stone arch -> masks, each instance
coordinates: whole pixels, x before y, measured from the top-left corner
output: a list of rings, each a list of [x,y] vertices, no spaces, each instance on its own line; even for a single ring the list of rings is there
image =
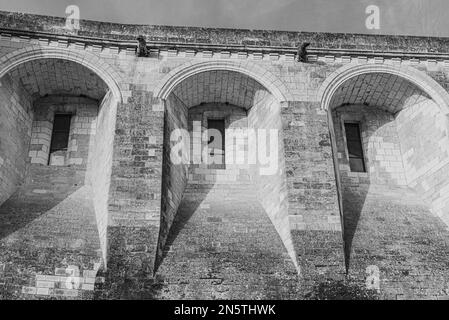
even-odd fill
[[[276,76],[262,67],[254,63],[246,61],[218,60],[210,60],[208,61],[190,61],[171,70],[159,83],[154,90],[154,95],[165,103],[166,117],[167,128],[172,129],[170,123],[176,123],[188,128],[183,119],[189,119],[189,110],[198,107],[211,108],[211,109],[200,112],[218,115],[221,119],[224,113],[212,108],[242,109],[247,117],[247,113],[260,113],[261,117],[253,117],[253,123],[247,124],[248,128],[276,129],[281,130],[282,125],[281,116],[281,107],[282,103],[295,100],[286,85]],[[187,103],[186,95],[178,95],[177,89],[189,81],[198,81],[197,77],[209,73],[218,73],[237,74],[253,82],[258,87],[248,96],[257,96],[256,92],[263,92],[262,99],[258,99],[259,103],[254,104],[250,103],[244,104],[231,100],[226,101],[218,101],[216,96],[213,100],[195,101],[199,103]],[[293,266],[300,275],[300,267],[289,227],[287,196],[283,193],[286,189],[282,183],[286,183],[285,170],[281,170],[280,178],[267,181],[261,179],[257,183],[261,186],[265,181],[265,185],[272,183],[268,189],[274,191],[266,195],[261,205],[276,235],[281,241],[291,259]],[[162,249],[168,239],[172,237],[168,234],[174,219],[174,215],[178,210],[178,206],[182,205],[180,201],[176,205],[161,213],[164,217],[161,223],[158,244],[158,251],[154,269],[157,270],[161,264],[163,259]],[[283,145],[281,143],[279,154],[282,154],[281,166],[284,166]],[[183,190],[170,190],[170,194],[182,194]],[[215,174],[211,171],[204,174],[210,176]],[[172,185],[171,181],[166,183],[167,186]],[[275,206],[274,201],[279,201]]]
[[[213,61],[189,62],[184,64],[172,70],[162,79],[160,83],[155,89],[156,96],[164,100],[165,100],[176,86],[184,80],[191,76],[202,72],[218,70],[240,72],[254,79],[267,89],[277,100],[280,103],[286,101],[293,101],[293,97],[286,86],[280,79],[270,72],[263,68],[251,62],[241,62],[226,60],[211,60]]]
[[[72,61],[86,67],[96,73],[107,85],[118,102],[123,102],[122,94],[119,85],[121,77],[119,73],[112,68],[109,64],[94,54],[88,52],[64,48],[33,46],[35,47],[28,47],[11,52],[0,58],[0,78],[1,78],[14,68],[19,65],[26,62],[41,59],[59,59]]]
[[[344,186],[344,178],[345,172],[341,170],[340,159],[338,154],[337,141],[332,114],[333,107],[338,107],[342,104],[337,104],[333,105],[335,93],[348,82],[359,76],[363,76],[369,74],[386,74],[398,77],[408,82],[426,95],[428,100],[432,100],[441,115],[449,116],[449,94],[440,84],[424,72],[409,66],[404,65],[354,64],[348,64],[336,70],[329,76],[325,80],[320,87],[315,100],[321,102],[321,109],[326,111],[328,116],[328,124],[333,152],[333,160],[339,201],[340,211],[342,219],[343,235],[351,233],[349,244],[344,240],[346,269],[349,270],[349,256],[351,249],[352,238],[355,231],[348,227],[344,228],[344,212],[343,208]],[[371,177],[371,173],[367,172],[364,177],[368,179],[367,186],[374,184]],[[367,188],[364,192],[360,192],[362,201],[360,203],[363,205],[365,197],[369,192]],[[365,106],[360,103],[353,103],[354,108],[362,108]],[[341,144],[341,131],[340,129],[340,146]],[[357,174],[352,176],[358,179]],[[355,199],[350,200],[355,204]],[[349,218],[354,220],[354,216]],[[405,184],[409,187],[411,185]],[[356,209],[361,211],[362,209]]]
[[[115,117],[117,110],[117,105],[124,102],[121,88],[123,81],[123,76],[113,67],[100,57],[93,53],[87,51],[70,48],[62,48],[35,45],[16,50],[0,57],[0,79],[19,66],[25,63],[43,59],[48,59],[69,61],[84,67],[91,71],[106,84],[109,90],[104,97],[98,107],[105,110],[104,116],[112,121],[103,121],[101,128],[97,127],[97,137],[96,145],[101,145],[103,154],[112,154],[113,139],[113,130],[115,130]],[[112,159],[106,166],[104,161],[92,160],[98,168],[88,169],[84,181],[90,179],[95,182],[93,195],[96,199],[94,208],[97,218],[102,220],[98,226],[102,253],[102,258],[106,266],[107,259],[106,250],[107,235],[106,234],[108,212],[107,205],[107,195],[108,189],[103,187],[108,181]],[[90,154],[86,157],[100,157],[100,148],[94,148],[97,154]],[[102,177],[91,178],[90,175],[94,171],[98,173]],[[105,135],[108,139],[108,142],[105,141]],[[103,105],[108,107],[102,108]]]
[[[439,83],[423,72],[412,67],[401,65],[402,66],[370,64],[356,65],[349,64],[340,68],[335,71],[324,81],[319,90],[317,96],[317,101],[321,101],[321,108],[324,110],[328,110],[333,95],[340,86],[348,80],[356,76],[369,73],[386,73],[395,75],[404,78],[417,86],[430,96],[440,107],[445,114],[449,114],[449,94]]]

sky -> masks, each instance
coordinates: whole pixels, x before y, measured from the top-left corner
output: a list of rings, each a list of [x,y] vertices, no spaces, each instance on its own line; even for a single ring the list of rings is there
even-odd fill
[[[431,36],[449,36],[449,19],[445,19],[449,12],[449,0],[444,0],[0,0],[0,10],[7,11],[40,14],[64,17],[67,5],[77,5],[80,9],[80,19],[137,24],[188,26],[297,31],[329,32]],[[379,7],[379,29],[368,29],[365,22],[369,15],[364,10],[371,5]]]

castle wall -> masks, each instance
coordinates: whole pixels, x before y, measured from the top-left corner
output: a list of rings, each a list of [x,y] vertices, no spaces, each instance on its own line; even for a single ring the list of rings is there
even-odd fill
[[[110,193],[111,173],[113,153],[113,146],[117,108],[117,102],[110,92],[104,98],[99,107],[98,115],[96,119],[95,136],[92,142],[92,151],[88,160],[89,165],[88,176],[89,182],[92,186],[93,192],[93,200],[99,237],[104,263],[107,263],[107,228],[109,220],[108,204]]]
[[[445,116],[440,107],[431,100],[427,98],[418,100],[415,104],[403,110],[397,115],[396,120],[398,127],[398,133],[401,140],[401,149],[406,175],[407,184],[421,194],[431,203],[432,211],[443,219],[447,224],[449,221],[448,213],[449,203],[449,183],[447,179],[449,172],[449,141],[448,132],[449,128],[447,116]]]
[[[333,112],[333,117],[339,163],[339,170],[344,188],[351,188],[355,191],[360,187],[365,187],[371,184],[397,185],[402,186],[407,185],[403,166],[400,139],[397,132],[397,128],[394,115],[379,108],[360,105],[352,105],[337,108]],[[346,138],[344,130],[344,122],[355,122],[359,123],[366,169],[366,172],[351,172],[349,165],[349,155],[348,155]]]
[[[33,122],[29,156],[31,163],[45,165],[74,165],[80,168],[87,168],[88,164],[89,153],[93,144],[93,137],[96,132],[96,121],[98,110],[98,101],[83,98],[61,97],[50,97],[38,100],[34,104],[35,116]],[[53,123],[55,114],[71,114],[71,119],[67,151],[59,151],[53,155],[51,160],[50,147],[52,135]]]
[[[342,237],[342,231],[335,176],[332,161],[332,152],[326,113],[320,108],[318,103],[303,101],[299,102],[291,102],[281,107],[281,114],[283,125],[284,146],[285,154],[285,166],[287,182],[290,226],[294,244],[302,262],[303,286],[309,289],[323,278],[340,279],[344,276],[344,263]]]
[[[0,234],[2,253],[0,258],[4,271],[0,295],[2,299],[57,297],[64,299],[92,299],[96,275],[101,263],[102,253],[95,216],[94,205],[101,205],[100,199],[93,197],[103,190],[93,189],[86,175],[86,170],[91,174],[90,161],[93,151],[93,140],[96,134],[97,102],[91,99],[59,96],[50,96],[33,102],[34,118],[29,124],[25,142],[16,142],[19,147],[27,146],[25,153],[31,161],[27,166],[26,176],[23,183],[0,208]],[[73,113],[69,135],[69,145],[62,162],[48,164],[48,157],[54,113]],[[13,127],[22,130],[27,129],[27,124],[19,123]],[[72,278],[75,284],[67,285]],[[100,168],[106,167],[103,162]],[[16,253],[21,251],[20,258]],[[20,164],[20,159],[15,163]]]
[[[178,129],[187,131],[188,127],[188,109],[176,96],[170,95],[165,104],[164,134],[163,155],[162,187],[161,210],[161,220],[158,243],[158,259],[162,254],[166,240],[176,214],[186,186],[188,178],[188,168],[187,153],[180,153],[182,158],[180,163],[173,163],[171,156],[172,147],[178,142],[171,140],[171,135],[174,130]],[[182,142],[186,148],[190,146],[190,141],[183,135]]]
[[[384,299],[435,298],[441,296],[441,288],[446,286],[445,278],[448,271],[436,266],[439,262],[430,257],[445,255],[445,225],[433,212],[432,196],[438,199],[440,184],[445,178],[435,179],[436,175],[445,177],[445,153],[447,141],[447,123],[438,106],[421,92],[414,92],[400,84],[393,103],[385,102],[381,107],[353,104],[345,105],[335,108],[332,113],[337,146],[339,170],[343,189],[343,204],[345,251],[349,275],[355,279],[363,279],[377,273],[380,296]],[[344,128],[344,121],[359,122],[367,172],[350,172]],[[385,88],[382,97],[394,97]],[[364,90],[360,89],[357,96],[363,97]],[[420,259],[427,260],[426,266],[419,263]],[[408,270],[399,275],[397,270]],[[428,193],[421,188],[426,184]],[[348,90],[344,95],[348,96],[352,90]],[[429,274],[426,268],[433,269]]]
[[[245,131],[248,127],[247,111],[240,107],[231,104],[215,103],[207,103],[189,109],[189,131],[191,138],[190,153],[191,151],[191,163],[189,166],[189,181],[196,183],[223,183],[239,181],[245,182],[249,182],[251,179],[248,160],[248,141],[245,137]],[[208,128],[207,119],[223,119],[225,127],[224,145],[225,149],[225,153],[221,163],[212,163],[212,158],[207,159],[204,152],[207,148],[207,142],[203,139]]]
[[[266,147],[266,154],[276,153],[275,166],[270,169],[270,164],[260,163],[259,157],[253,173],[258,192],[258,198],[263,208],[275,227],[283,243],[295,266],[298,268],[298,258],[293,243],[290,231],[287,184],[285,166],[285,155],[280,104],[270,95],[266,95],[250,109],[248,117],[248,123],[249,127],[256,130],[257,140],[257,153],[260,148]],[[277,139],[275,144],[273,145],[270,139],[272,129]],[[265,135],[265,141],[260,141],[258,129],[264,130],[262,134]]]
[[[107,252],[108,271],[105,298],[148,297],[159,244],[161,250],[186,182],[186,168],[171,166],[167,160],[167,132],[172,128],[185,126],[186,109],[172,97],[162,97],[162,93],[189,78],[203,85],[206,78],[198,75],[207,71],[236,73],[247,82],[230,83],[225,77],[209,84],[209,88],[223,88],[223,94],[239,91],[245,108],[249,109],[246,121],[249,127],[281,129],[278,164],[283,172],[274,179],[256,177],[262,203],[291,255],[296,255],[306,287],[310,288],[329,279],[342,279],[344,271],[342,229],[328,118],[322,104],[322,93],[336,71],[346,67],[361,68],[365,66],[392,67],[398,74],[402,70],[412,77],[418,72],[437,81],[424,87],[424,91],[448,93],[449,73],[448,62],[434,53],[447,53],[447,41],[443,39],[308,33],[137,26],[125,26],[82,21],[82,29],[75,33],[64,29],[64,19],[42,17],[31,22],[27,17],[1,13],[0,26],[15,25],[22,33],[0,30],[0,70],[8,72],[10,63],[18,63],[27,58],[63,57],[87,66],[105,80],[117,100],[116,115],[113,100],[104,100],[98,114],[95,138],[84,130],[94,130],[94,113],[87,115],[74,126],[78,131],[70,134],[77,143],[71,142],[68,161],[71,165],[91,168],[97,219],[103,253]],[[361,108],[355,117],[364,121],[363,136],[369,170],[367,175],[348,173],[341,123],[335,120],[339,164],[343,185],[359,186],[368,182],[384,185],[409,186],[422,190],[434,202],[434,212],[441,215],[447,206],[445,150],[447,125],[431,103],[423,102],[426,111],[417,120],[413,108],[401,112],[395,120],[386,112]],[[7,177],[7,186],[2,179],[4,194],[10,194],[24,171],[31,131],[31,115],[23,116],[25,125],[0,127],[7,132],[29,127],[29,133],[19,132],[20,142],[6,140],[26,150],[5,151],[0,148],[0,171],[15,162],[17,174]],[[44,115],[43,121],[36,118],[31,152],[32,162],[46,164],[51,120]],[[18,110],[28,101],[17,87],[7,94],[7,75],[2,74],[2,101]],[[136,57],[136,36],[141,33],[149,36],[149,57]],[[297,46],[306,41],[312,42],[307,63],[298,62],[296,58]],[[411,153],[412,146],[406,140],[414,131],[416,120],[421,122],[418,152]],[[271,95],[258,104],[250,102],[253,89],[268,91]],[[17,121],[2,107],[1,121]],[[199,88],[185,82],[187,92],[200,92]],[[415,221],[424,228],[432,217]],[[248,79],[255,79],[259,86],[249,89]],[[437,142],[427,143],[430,136],[439,136]],[[198,104],[202,102],[198,95],[190,98]],[[348,106],[345,114],[356,114]],[[373,234],[367,229],[367,243]],[[429,170],[418,174],[419,170],[428,166]]]
[[[154,97],[152,92],[147,89],[145,85],[131,84],[130,93],[125,102],[118,104],[113,150],[113,156],[111,174],[110,195],[108,207],[110,217],[107,232],[108,272],[106,278],[105,298],[129,298],[136,297],[143,298],[148,295],[147,285],[153,274],[156,254],[161,216],[161,210],[164,116],[164,109],[162,101]]]
[[[9,77],[3,77],[0,81],[0,204],[4,202],[17,188],[23,181],[26,174],[28,158],[28,149],[30,144],[31,126],[33,115],[32,102],[29,96],[18,83],[13,82]]]

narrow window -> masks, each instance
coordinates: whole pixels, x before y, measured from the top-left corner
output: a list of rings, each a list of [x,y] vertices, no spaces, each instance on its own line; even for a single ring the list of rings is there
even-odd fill
[[[68,146],[71,117],[71,114],[56,114],[54,118],[52,136],[50,148],[50,154],[57,151],[66,151]]]
[[[347,147],[349,155],[349,162],[351,171],[356,172],[366,172],[364,158],[363,154],[363,150],[360,132],[360,128],[358,123],[344,123],[345,128]]]
[[[208,119],[208,142],[209,154],[214,160],[215,164],[224,164],[225,146],[225,126],[224,119]]]

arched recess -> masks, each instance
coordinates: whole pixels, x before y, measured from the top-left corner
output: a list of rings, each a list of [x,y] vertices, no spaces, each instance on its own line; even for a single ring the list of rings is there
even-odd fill
[[[433,148],[443,154],[449,147],[442,137],[447,140],[447,123],[449,112],[449,94],[440,84],[425,73],[410,66],[367,64],[358,65],[348,64],[334,71],[322,84],[317,95],[317,101],[321,101],[321,108],[327,112],[329,128],[333,152],[333,159],[343,226],[345,220],[343,209],[343,194],[347,188],[360,187],[354,194],[358,196],[350,201],[354,203],[361,199],[360,203],[355,210],[359,214],[355,219],[353,215],[348,220],[354,220],[360,231],[361,216],[365,201],[370,201],[371,191],[382,195],[388,189],[394,197],[394,191],[391,187],[410,188],[424,199],[429,201],[429,209],[448,223],[447,216],[441,210],[444,201],[447,209],[447,200],[442,194],[449,183],[442,178],[432,186],[435,176],[442,177],[446,171],[447,160],[442,160],[431,170],[420,170],[417,159],[417,154],[425,154],[420,148],[426,143],[417,142],[415,150],[409,151],[417,139],[412,135],[405,135],[405,127],[409,128],[407,133],[413,132],[413,123],[417,133],[422,123],[415,123],[413,119],[419,119],[419,112],[432,113],[425,126],[436,127],[443,133],[429,135],[429,141],[435,140],[435,146],[443,146]],[[390,126],[396,128],[396,123],[400,123],[396,139],[398,159],[388,159],[402,164],[403,181],[396,177],[397,172],[388,170],[383,172],[384,176],[380,177],[379,168],[387,163],[378,152],[383,146],[368,147],[363,144],[363,153],[368,166],[375,166],[374,170],[366,169],[365,173],[353,172],[345,163],[348,154],[343,128],[346,121],[360,123],[363,143],[370,143],[375,139],[384,139],[383,135]],[[355,230],[350,222],[344,231],[344,235],[352,234],[345,241],[346,265],[349,269],[349,255]],[[367,113],[371,117],[385,117],[374,126],[363,128]],[[401,83],[395,88],[386,86],[379,90],[386,82],[380,85],[375,82],[382,77],[393,79],[392,83]],[[421,94],[417,99],[410,99],[412,90]],[[380,92],[382,99],[373,98],[373,91]],[[347,186],[350,179],[357,182],[352,186]],[[383,116],[372,112],[387,112]],[[368,150],[371,154],[372,158],[364,153]],[[360,241],[359,246],[369,245]],[[410,167],[417,170],[407,172]],[[365,85],[370,88],[358,89]],[[337,118],[333,110],[340,114]],[[357,95],[361,99],[352,99]],[[362,135],[366,128],[366,137]],[[404,88],[411,89],[408,93]],[[374,154],[379,157],[374,160]]]
[[[430,96],[440,107],[445,114],[449,114],[449,93],[441,87],[441,85],[425,73],[409,66],[403,66],[368,64],[362,65],[347,65],[340,68],[333,72],[322,84],[317,94],[317,101],[321,101],[321,108],[324,110],[328,110],[332,98],[336,90],[344,83],[348,80],[359,75],[370,73],[387,73],[401,77],[409,81],[417,86]]]
[[[204,108],[240,109],[244,110],[246,122],[246,111],[253,124],[248,120],[248,128],[255,128],[259,125],[266,129],[277,129],[282,135],[282,125],[280,109],[281,103],[294,100],[286,85],[270,72],[253,63],[224,60],[212,60],[204,62],[189,62],[174,69],[164,77],[154,91],[156,96],[165,102],[165,109],[166,113],[165,126],[171,130],[178,129],[188,129],[191,123],[181,123],[190,118],[189,109],[193,110],[197,107]],[[287,196],[281,193],[287,189],[281,187],[281,183],[287,183],[280,179],[273,179],[272,192],[260,201],[280,238],[296,269],[299,274],[299,265],[290,233],[287,205]],[[170,190],[169,194],[179,201],[161,212],[161,221],[158,246],[158,255],[155,265],[157,270],[160,265],[163,248],[167,239],[172,237],[168,234],[180,205],[184,189],[180,188],[176,190]],[[252,83],[247,86],[246,97],[250,96],[250,99],[243,99],[247,103],[238,103],[239,99],[228,99],[229,95],[242,94],[242,83]],[[211,81],[212,84],[205,89],[200,88],[210,76],[215,79],[227,78],[226,82]],[[282,150],[278,153],[282,163],[280,167],[284,165],[283,140],[282,144]],[[164,140],[164,149],[168,150],[166,142],[170,134],[166,130]],[[194,98],[204,94],[205,99],[193,99],[188,100],[189,92]],[[240,84],[233,85],[231,90],[227,90],[224,86],[232,82]],[[168,180],[162,183],[166,187],[172,185]],[[221,112],[208,110],[203,113],[214,113]],[[192,89],[184,90],[191,87],[186,84],[193,82]],[[240,82],[235,78],[245,78],[244,82]],[[178,168],[171,168],[170,172],[176,172]],[[285,175],[285,170],[280,170],[281,175]],[[179,179],[181,173],[172,179]],[[163,189],[163,202],[166,191]],[[256,110],[250,117],[251,110]],[[168,156],[163,162],[168,162]],[[189,168],[183,170],[188,173]],[[210,94],[205,94],[206,90]],[[167,175],[162,175],[167,179]],[[179,183],[175,184],[179,187]]]
[[[265,69],[253,63],[247,62],[241,62],[226,60],[211,60],[213,61],[199,62],[188,62],[172,70],[161,80],[159,85],[155,89],[156,96],[164,100],[166,100],[175,87],[184,80],[193,75],[204,72],[216,70],[233,71],[245,74],[258,82],[266,88],[276,98],[279,103],[286,101],[293,101],[293,97],[284,83],[273,74]]]
[[[84,51],[80,51],[72,49],[49,47],[34,46],[17,50],[0,57],[0,78],[19,65],[26,62],[46,58],[67,60],[78,63],[95,72],[108,86],[116,101],[120,103],[123,102],[121,91],[119,85],[122,76],[103,60],[94,54]]]
[[[80,186],[88,185],[93,190],[87,194],[94,199],[90,202],[86,201],[86,206],[92,205],[95,216],[99,237],[103,261],[106,265],[106,246],[107,242],[106,235],[108,220],[108,195],[112,163],[112,153],[117,105],[123,102],[122,93],[120,87],[123,82],[121,74],[101,58],[93,53],[77,49],[41,46],[30,46],[9,53],[0,57],[0,79],[8,76],[17,69],[28,63],[34,63],[41,60],[62,61],[76,65],[90,71],[105,84],[105,95],[98,101],[86,98],[82,103],[95,105],[95,114],[87,114],[82,120],[81,114],[76,121],[89,121],[91,125],[95,118],[96,128],[90,126],[85,136],[93,137],[92,147],[83,156],[82,163],[72,163],[73,170],[86,171],[80,174],[82,180],[75,185]],[[57,104],[64,106],[74,97],[61,95],[61,97],[39,97],[39,106],[44,105],[43,109],[49,110],[49,114],[53,114],[53,106]],[[75,107],[58,107],[58,113],[74,113]],[[47,170],[48,161],[42,158],[42,170]],[[31,165],[37,168],[38,162],[31,161]],[[60,168],[54,167],[50,169],[56,172]],[[31,118],[30,123],[33,123],[35,119]],[[28,151],[23,155],[28,157]],[[48,158],[48,149],[45,154]],[[64,199],[68,202],[69,196]],[[60,104],[56,99],[62,100]],[[90,133],[96,131],[96,135]],[[52,134],[50,129],[48,135]],[[80,96],[80,100],[85,99]],[[66,204],[61,202],[61,206]]]

